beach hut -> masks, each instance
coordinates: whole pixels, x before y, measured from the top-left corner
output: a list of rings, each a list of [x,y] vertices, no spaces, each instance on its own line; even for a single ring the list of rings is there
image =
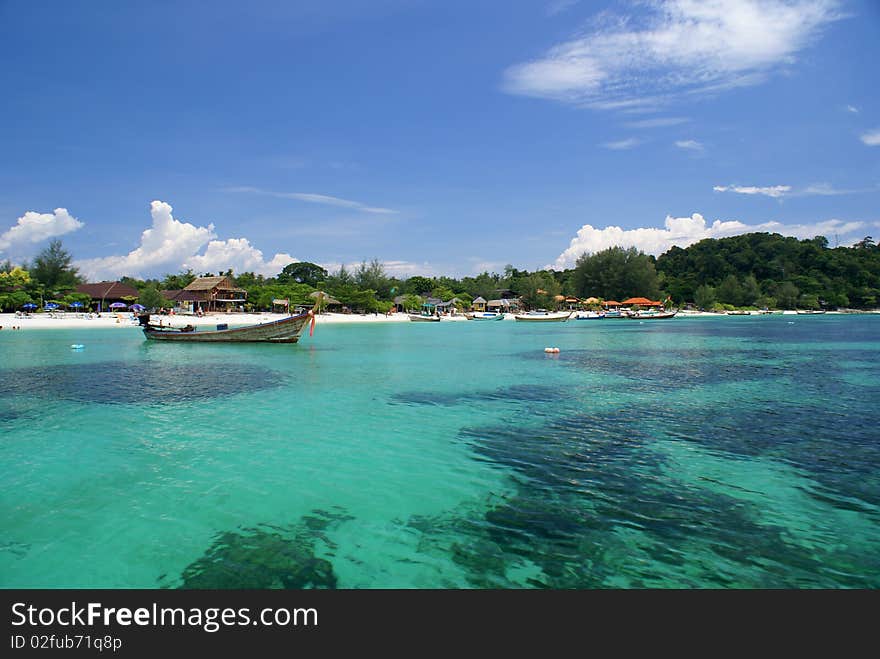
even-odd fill
[[[475,312],[485,312],[486,310],[487,301],[483,297],[479,296],[473,300],[472,305],[472,310]]]
[[[662,303],[658,301],[653,301],[643,297],[634,297],[623,301],[621,306],[628,307],[632,307],[637,305],[641,308],[657,308],[662,307]]]
[[[316,305],[320,299],[320,310],[328,310],[332,307],[338,308],[342,307],[342,303],[323,291],[314,291],[308,295],[316,300]]]
[[[212,276],[210,277],[199,277],[183,289],[184,292],[192,294],[194,307],[207,311],[236,311],[239,307],[243,308],[247,298],[247,290],[234,286],[231,279],[226,276]]]
[[[117,281],[104,281],[102,282],[81,284],[76,287],[76,292],[88,295],[91,299],[91,304],[99,312],[108,309],[108,305],[115,303],[126,303],[126,305],[134,301],[139,295],[138,290],[131,286]]]

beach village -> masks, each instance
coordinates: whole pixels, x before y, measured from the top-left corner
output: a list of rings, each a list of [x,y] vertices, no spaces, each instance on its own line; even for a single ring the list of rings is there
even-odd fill
[[[270,308],[254,309],[248,298],[248,290],[235,285],[231,276],[207,276],[196,278],[182,288],[161,290],[161,306],[146,306],[139,290],[121,280],[79,284],[64,299],[47,301],[42,304],[27,302],[14,312],[0,315],[3,328],[57,327],[73,324],[138,326],[138,316],[149,312],[164,325],[173,326],[175,317],[181,320],[179,324],[212,325],[221,317],[227,325],[260,322],[313,310],[325,321],[336,322],[447,320],[552,320],[621,318],[632,317],[664,317],[675,312],[665,307],[663,302],[637,297],[619,301],[558,295],[553,297],[551,308],[529,308],[522,298],[509,290],[498,290],[505,296],[489,299],[479,296],[471,300],[455,296],[447,300],[431,296],[428,291],[424,296],[400,295],[393,297],[393,306],[383,312],[352,309],[323,291],[316,291],[308,303],[293,304],[289,298],[272,298]]]

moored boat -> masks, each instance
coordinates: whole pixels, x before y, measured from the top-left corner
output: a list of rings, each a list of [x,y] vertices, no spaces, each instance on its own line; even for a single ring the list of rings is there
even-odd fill
[[[652,320],[669,319],[674,318],[677,312],[639,312],[631,313],[626,317],[630,319],[647,320]]]
[[[606,315],[605,313],[600,313],[593,311],[589,311],[585,312],[579,312],[574,316],[574,320],[597,320],[604,319]]]
[[[438,322],[441,320],[439,316],[433,315],[419,314],[410,313],[408,316],[410,321],[417,322]]]
[[[566,322],[570,316],[571,312],[567,311],[563,312],[548,312],[544,310],[538,310],[522,314],[516,314],[514,317],[516,321],[535,322]]]
[[[469,315],[470,320],[482,321],[496,321],[504,319],[504,314],[496,312],[475,312]]]
[[[281,343],[297,343],[310,320],[313,328],[315,317],[311,311],[270,322],[229,329],[226,324],[218,324],[215,330],[202,330],[191,325],[176,327],[150,324],[150,314],[142,314],[138,318],[146,339],[159,341],[196,342],[258,342]]]

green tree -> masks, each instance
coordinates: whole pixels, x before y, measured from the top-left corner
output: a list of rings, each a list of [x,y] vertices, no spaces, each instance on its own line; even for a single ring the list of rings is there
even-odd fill
[[[317,287],[320,282],[326,281],[328,274],[327,270],[320,266],[310,262],[303,261],[289,264],[283,268],[276,278],[279,283],[287,283],[292,282]]]
[[[142,289],[138,298],[139,303],[148,309],[154,309],[166,307],[174,307],[173,303],[163,297],[158,289],[155,285],[149,285]]]
[[[586,253],[577,259],[576,265],[570,279],[572,288],[578,297],[587,297],[594,296],[609,300],[620,300],[635,296],[642,296],[654,299],[660,295],[659,282],[653,259],[635,248],[612,247],[592,254]]]
[[[775,291],[775,295],[777,303],[780,308],[792,310],[796,308],[800,294],[799,290],[794,284],[786,281],[777,286]]]
[[[190,268],[187,271],[172,275],[173,274],[167,274],[158,286],[163,290],[182,290],[196,279],[195,273]]]
[[[27,286],[31,282],[31,278],[29,272],[19,266],[6,268],[0,272],[0,290],[10,291]]]
[[[741,301],[744,306],[754,306],[761,295],[760,287],[754,275],[750,274],[742,281],[741,292]]]
[[[31,276],[43,285],[47,291],[60,291],[72,289],[81,281],[76,268],[72,266],[72,256],[64,249],[60,240],[52,239],[46,248],[41,251],[35,258],[30,270]]]
[[[524,304],[530,308],[555,308],[556,304],[554,300],[555,296],[560,294],[561,286],[550,273],[541,271],[525,276],[520,276],[516,279],[517,291],[521,296]]]
[[[405,293],[417,295],[423,295],[430,292],[435,286],[434,280],[421,276],[414,276],[407,279],[403,284]]]
[[[377,297],[381,299],[389,299],[391,295],[392,282],[385,271],[384,266],[378,259],[374,258],[368,263],[364,260],[356,270],[354,274],[355,283],[360,289],[365,290],[371,289],[375,291]]]
[[[697,288],[694,297],[694,301],[698,309],[707,310],[711,310],[716,301],[715,290],[713,287],[706,285],[702,285]]]
[[[453,290],[445,286],[435,286],[430,292],[431,297],[437,298],[443,301],[447,301],[453,298],[454,294]]]
[[[34,300],[27,292],[20,290],[15,291],[0,293],[0,310],[5,311],[11,311],[20,310],[23,305],[29,303],[33,303]]]
[[[725,277],[721,283],[716,289],[716,298],[723,303],[738,306],[743,304],[742,300],[743,298],[741,286],[735,275],[732,274]]]
[[[404,309],[408,311],[416,311],[420,310],[422,305],[425,301],[423,297],[413,294],[408,294],[404,296],[403,303]]]

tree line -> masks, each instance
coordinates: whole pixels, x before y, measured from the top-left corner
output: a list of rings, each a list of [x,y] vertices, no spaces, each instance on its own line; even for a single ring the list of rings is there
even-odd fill
[[[405,308],[417,308],[429,297],[456,301],[457,307],[466,308],[479,296],[487,300],[504,297],[519,297],[527,308],[556,308],[563,296],[621,301],[634,296],[671,301],[676,306],[691,304],[705,310],[741,308],[875,308],[880,298],[880,247],[868,236],[851,247],[829,247],[827,239],[820,236],[805,240],[768,233],[753,233],[718,239],[706,239],[686,248],[674,247],[656,258],[633,248],[616,247],[581,255],[572,269],[527,271],[507,265],[502,273],[484,272],[476,276],[459,278],[412,276],[404,279],[389,275],[377,258],[331,272],[312,262],[293,262],[272,278],[250,272],[219,272],[247,291],[247,310],[270,310],[274,299],[288,299],[291,305],[313,305],[315,291],[323,291],[353,312],[386,312],[402,299]],[[0,263],[0,309],[17,309],[26,303],[90,301],[87,295],[75,293],[75,286],[83,281],[59,240],[54,240],[28,264]],[[182,289],[199,275],[192,270],[150,279],[124,277],[120,280],[138,290],[138,302],[151,309],[171,305],[161,291]]]

